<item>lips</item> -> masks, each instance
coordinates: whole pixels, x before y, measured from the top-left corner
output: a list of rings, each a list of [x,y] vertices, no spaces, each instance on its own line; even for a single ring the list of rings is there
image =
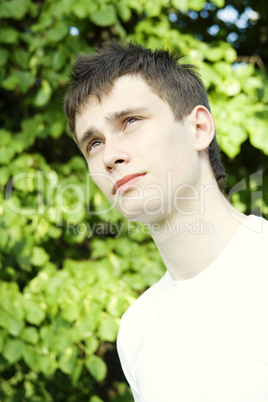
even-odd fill
[[[140,174],[136,174],[128,175],[124,177],[120,180],[118,180],[115,184],[113,188],[113,194],[115,194],[118,190],[121,187],[129,183],[129,184],[133,184],[137,182],[140,178],[146,174],[147,173],[138,173]]]

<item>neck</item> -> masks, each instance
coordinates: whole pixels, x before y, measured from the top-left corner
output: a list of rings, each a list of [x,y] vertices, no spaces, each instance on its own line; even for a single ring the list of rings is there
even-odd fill
[[[226,248],[238,229],[245,216],[234,209],[228,202],[219,190],[217,184],[210,185],[209,194],[204,205],[197,201],[192,201],[190,206],[186,201],[182,209],[171,214],[153,224],[149,225],[149,229],[164,262],[173,279],[177,281],[192,278],[208,267],[221,253]]]

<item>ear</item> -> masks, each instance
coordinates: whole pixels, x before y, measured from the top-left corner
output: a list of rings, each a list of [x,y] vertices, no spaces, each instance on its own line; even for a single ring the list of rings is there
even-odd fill
[[[195,129],[195,135],[194,142],[196,151],[202,151],[208,148],[209,145],[213,139],[215,134],[215,126],[213,118],[211,114],[208,109],[204,106],[198,104],[192,111],[189,115],[191,119]]]

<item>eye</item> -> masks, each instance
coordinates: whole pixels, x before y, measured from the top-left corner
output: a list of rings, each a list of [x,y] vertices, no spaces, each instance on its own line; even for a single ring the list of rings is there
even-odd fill
[[[102,144],[103,143],[99,140],[94,140],[90,142],[87,147],[87,153],[89,153],[96,148]]]
[[[125,125],[126,127],[134,123],[139,120],[137,117],[131,117],[125,120]]]

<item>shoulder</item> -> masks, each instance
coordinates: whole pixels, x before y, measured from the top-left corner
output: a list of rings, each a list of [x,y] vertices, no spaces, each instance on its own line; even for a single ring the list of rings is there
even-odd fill
[[[232,268],[236,267],[232,272],[236,272],[238,277],[243,278],[243,282],[246,287],[247,284],[249,290],[259,289],[260,293],[264,285],[265,287],[265,292],[267,295],[268,271],[267,249],[268,239],[268,221],[264,218],[253,215],[249,215],[243,222],[241,226],[235,243],[234,244],[235,248],[231,249],[231,254]]]
[[[240,235],[240,240],[244,245],[244,251],[246,254],[253,251],[259,251],[266,252],[267,243],[268,237],[268,221],[264,218],[253,215],[249,215],[243,222],[241,226]]]
[[[123,316],[121,320],[117,341],[117,349],[123,370],[128,381],[131,386],[132,390],[136,390],[135,369],[139,356],[142,354],[145,342],[144,343],[145,338],[151,337],[154,332],[154,326],[157,321],[158,313],[161,304],[167,293],[166,290],[168,287],[168,276],[166,272],[163,278],[141,295],[129,308]]]
[[[168,272],[162,277],[163,278],[142,294],[128,309],[123,316],[121,320],[117,341],[122,350],[123,349],[133,348],[133,345],[140,341],[144,337],[144,333],[150,333],[156,321],[157,323],[159,312],[164,299],[168,296],[169,292],[168,291],[169,287]]]
[[[144,292],[128,309],[123,316],[121,322],[121,328],[128,323],[131,322],[135,323],[136,321],[140,322],[148,317],[148,314],[152,313],[152,311],[156,309],[158,304],[161,303],[162,298],[166,292],[165,291],[168,285],[168,278],[167,280],[168,273],[166,273],[159,281]]]
[[[250,215],[246,217],[246,219],[242,222],[242,226],[243,226],[252,232],[252,233],[261,234],[267,235],[268,231],[268,221],[264,218],[260,216],[252,215]]]

